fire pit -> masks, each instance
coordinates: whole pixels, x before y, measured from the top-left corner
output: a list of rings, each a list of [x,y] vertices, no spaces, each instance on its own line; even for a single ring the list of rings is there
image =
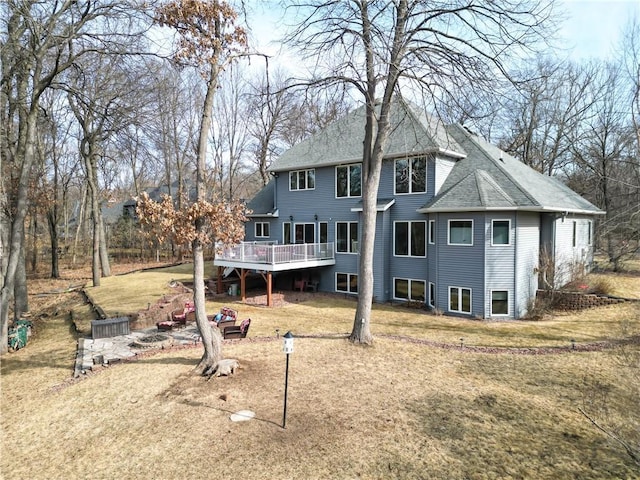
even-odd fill
[[[153,334],[147,335],[139,338],[133,342],[132,346],[138,348],[159,348],[161,349],[169,347],[173,344],[173,338],[169,335],[161,333],[155,333]]]

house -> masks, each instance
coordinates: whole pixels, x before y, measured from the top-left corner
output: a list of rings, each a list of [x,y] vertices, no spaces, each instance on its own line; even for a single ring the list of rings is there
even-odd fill
[[[520,318],[525,316],[541,282],[558,286],[568,282],[576,270],[588,269],[593,259],[593,216],[604,213],[556,179],[540,174],[458,124],[444,125],[411,104],[395,102],[391,113],[392,131],[384,156],[378,196],[374,275],[374,301],[418,301],[445,313],[483,318]],[[257,271],[266,278],[269,292],[275,279],[285,278],[302,288],[311,278],[317,290],[358,295],[358,278],[361,201],[361,165],[365,112],[362,106],[284,153],[269,169],[274,179],[247,204],[253,212],[247,225],[245,242],[215,259],[216,266],[239,269],[242,278],[249,271]]]

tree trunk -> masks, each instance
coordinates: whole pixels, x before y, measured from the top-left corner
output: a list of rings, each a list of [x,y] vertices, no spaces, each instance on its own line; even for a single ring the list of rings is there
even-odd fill
[[[27,281],[25,249],[23,244],[20,249],[20,257],[16,272],[14,291],[14,300],[15,318],[20,318],[22,314],[29,311]]]
[[[59,246],[57,230],[57,204],[54,203],[49,209],[47,213],[47,218],[50,237],[51,259],[51,278],[60,278],[59,269],[59,259],[58,250]]]
[[[215,371],[218,362],[222,357],[222,338],[219,330],[214,333],[208,322],[205,309],[204,276],[204,257],[203,246],[199,237],[192,242],[192,248],[194,267],[194,303],[196,310],[196,321],[202,336],[204,350],[204,354],[196,368],[196,372],[207,375]],[[216,64],[211,64],[200,128],[197,157],[196,186],[197,202],[206,200],[205,191],[205,175],[207,142],[212,120],[211,115],[216,87],[219,68]],[[197,219],[195,224],[196,228],[196,235],[204,234],[204,219]]]
[[[201,335],[204,348],[204,352],[202,357],[196,368],[196,373],[204,375],[208,375],[216,369],[217,364],[222,358],[222,338],[219,329],[211,327],[206,316],[205,303],[204,262],[203,246],[200,241],[196,239],[193,243],[193,265],[194,287],[194,303],[196,310],[196,322]]]
[[[108,248],[103,218],[101,214],[101,207],[98,201],[98,212],[97,210],[99,221],[98,219],[99,233],[99,253],[100,257],[101,273],[102,277],[107,277],[111,276],[109,259],[108,252]]]
[[[24,243],[24,224],[27,212],[28,198],[29,178],[34,159],[35,129],[37,117],[37,111],[35,107],[26,115],[24,139],[19,146],[17,158],[23,158],[20,173],[15,200],[15,212],[11,224],[7,267],[0,296],[0,355],[8,352],[8,337],[9,305],[14,293],[16,273],[19,265],[21,248]]]

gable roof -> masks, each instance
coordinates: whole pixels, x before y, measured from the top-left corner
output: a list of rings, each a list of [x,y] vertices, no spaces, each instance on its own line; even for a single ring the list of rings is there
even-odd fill
[[[457,162],[442,186],[441,192],[417,211],[422,213],[464,211],[509,210],[550,211],[589,214],[600,214],[604,212],[570,189],[555,178],[543,175],[479,137],[471,133],[459,124],[447,126],[449,132],[468,154],[467,158]]]
[[[269,170],[275,172],[336,165],[362,161],[364,132],[366,117],[366,107],[362,106],[329,125],[324,129],[286,151],[270,166]],[[443,124],[413,105],[398,100],[393,103],[390,115],[392,129],[384,154],[384,158],[411,156],[435,152],[441,152],[457,158],[464,158],[465,152],[447,130]]]
[[[250,217],[278,217],[279,212],[275,205],[276,182],[273,178],[269,183],[256,193],[256,194],[247,204],[247,208],[251,210],[252,213],[247,216]]]

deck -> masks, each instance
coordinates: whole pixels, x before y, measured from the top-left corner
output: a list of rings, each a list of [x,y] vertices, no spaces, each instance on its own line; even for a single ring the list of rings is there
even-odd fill
[[[243,242],[243,243],[227,248],[221,253],[217,254],[214,260],[214,265],[220,267],[228,267],[270,272],[293,270],[322,266],[335,265],[335,256],[334,243],[312,243],[279,245],[266,242]]]

